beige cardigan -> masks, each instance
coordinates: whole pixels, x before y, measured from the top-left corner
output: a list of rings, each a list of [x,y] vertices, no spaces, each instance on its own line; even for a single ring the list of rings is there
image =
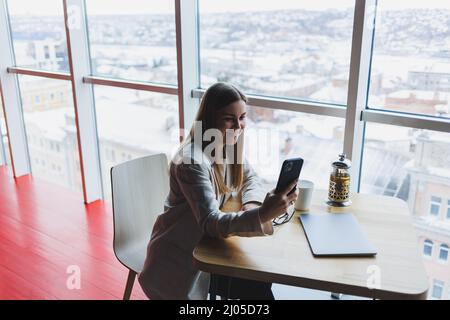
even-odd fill
[[[210,158],[204,155],[198,147],[192,143],[185,146],[181,152],[173,159],[170,165],[170,191],[165,202],[164,212],[159,215],[155,223],[147,250],[147,255],[143,270],[139,275],[139,282],[143,290],[150,299],[206,299],[208,293],[210,277],[208,273],[202,272],[194,267],[192,253],[194,248],[204,235],[219,238],[224,238],[235,235],[240,236],[260,236],[273,234],[272,222],[261,224],[258,208],[242,212],[225,213],[220,210],[231,194],[217,196],[217,188],[213,178],[213,171]],[[262,203],[266,193],[261,187],[257,177],[249,164],[244,163],[244,180],[241,192],[243,205],[249,202],[257,202]],[[229,170],[225,169],[225,182],[230,187],[230,179]]]

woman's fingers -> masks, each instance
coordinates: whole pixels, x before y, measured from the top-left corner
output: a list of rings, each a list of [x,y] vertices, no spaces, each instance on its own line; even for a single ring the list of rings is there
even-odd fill
[[[280,194],[285,195],[287,195],[290,191],[296,187],[298,180],[299,179],[296,179],[290,183],[287,187],[282,190]]]
[[[296,200],[298,196],[298,192],[297,191],[287,196],[290,203],[291,202]]]

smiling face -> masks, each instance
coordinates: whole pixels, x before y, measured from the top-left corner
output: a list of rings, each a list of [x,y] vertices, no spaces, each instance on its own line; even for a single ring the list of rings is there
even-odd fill
[[[245,127],[247,109],[246,104],[243,100],[239,100],[225,107],[220,109],[216,114],[216,125],[217,129],[221,132],[224,138],[223,144],[233,145],[236,144]]]

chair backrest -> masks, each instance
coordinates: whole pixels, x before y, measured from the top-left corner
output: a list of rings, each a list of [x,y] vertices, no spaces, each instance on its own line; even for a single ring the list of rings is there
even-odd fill
[[[164,204],[165,199],[169,191],[169,173],[167,158],[165,154],[156,154],[133,160],[122,163],[111,168],[111,179],[114,225],[114,252],[119,261],[127,267],[137,272],[141,271],[144,263],[146,252],[146,247],[150,238],[152,229],[157,216],[163,212]]]

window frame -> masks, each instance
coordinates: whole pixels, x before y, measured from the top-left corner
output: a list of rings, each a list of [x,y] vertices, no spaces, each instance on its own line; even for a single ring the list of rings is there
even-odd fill
[[[442,201],[442,197],[432,196],[431,195],[429,205],[429,209],[428,214],[431,216],[438,218],[440,216],[440,212]],[[436,207],[437,207],[437,212],[435,215],[433,212],[433,208]],[[435,199],[439,199],[439,201],[437,200]]]
[[[441,300],[444,292],[444,285],[445,285],[443,281],[437,279],[433,279],[432,287],[431,289],[430,298],[438,300]],[[436,297],[434,296],[435,288],[436,287],[440,287],[440,297]]]
[[[433,255],[434,244],[433,241],[429,240],[430,239],[425,239],[423,243],[423,249],[422,253],[423,257],[427,258],[428,259],[432,259]],[[427,248],[431,249],[430,250],[430,254],[429,255],[425,253]]]
[[[449,259],[449,251],[450,253],[449,247],[448,245],[444,243],[439,246],[438,259],[439,262],[443,264],[447,264]],[[441,253],[442,251],[446,251],[446,259],[441,259]]]
[[[448,220],[450,220],[450,199],[448,199],[447,202],[446,218]]]

